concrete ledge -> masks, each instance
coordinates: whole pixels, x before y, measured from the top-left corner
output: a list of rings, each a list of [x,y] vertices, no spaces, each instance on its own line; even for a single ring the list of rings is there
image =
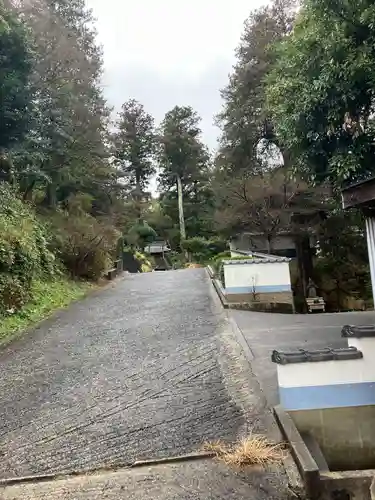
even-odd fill
[[[320,498],[321,487],[320,480],[320,474],[318,466],[312,456],[303,439],[290,416],[285,412],[281,406],[276,406],[274,409],[274,414],[277,422],[284,437],[290,446],[292,455],[295,460],[305,486],[307,497],[311,499],[316,499]]]
[[[229,308],[233,309],[242,310],[247,310],[257,312],[271,313],[288,314],[294,314],[294,308],[293,304],[283,303],[277,303],[255,302],[238,302],[240,303],[232,302],[228,302]]]
[[[211,279],[214,279],[215,275],[213,268],[212,268],[209,264],[206,268],[209,275]]]

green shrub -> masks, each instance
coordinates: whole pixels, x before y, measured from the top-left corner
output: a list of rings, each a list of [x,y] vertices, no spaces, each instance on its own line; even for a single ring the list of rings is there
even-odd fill
[[[200,237],[195,237],[186,240],[182,242],[181,246],[183,250],[189,254],[191,259],[198,263],[206,263],[212,259],[216,255],[223,252],[227,247],[227,242],[217,238],[210,239],[208,240],[204,238]]]
[[[4,184],[0,185],[0,314],[10,311],[18,310],[29,300],[31,287],[33,280],[39,278],[51,278],[55,272],[55,258],[48,248],[49,243],[46,229],[38,220],[33,210],[18,197],[16,192],[9,185]]]
[[[173,251],[168,254],[168,258],[171,264],[173,269],[175,269],[175,270],[184,268],[186,263],[186,259],[185,254],[174,251]]]
[[[155,241],[157,237],[155,230],[144,221],[141,220],[131,228],[128,233],[126,237],[128,244],[137,246],[143,250],[147,245]]]
[[[208,248],[210,252],[212,255],[223,254],[228,254],[228,243],[227,241],[220,238],[212,238],[208,240]],[[230,251],[229,254],[230,256]]]
[[[134,257],[137,259],[140,264],[141,269],[143,274],[144,273],[151,272],[153,271],[153,265],[152,258],[138,251],[134,253]]]
[[[56,253],[66,268],[73,277],[94,280],[98,279],[109,269],[113,266],[113,262],[116,257],[117,247],[120,234],[114,227],[99,220],[86,213],[82,212],[73,214],[68,212],[58,212],[51,218],[51,227],[54,231],[53,248]]]

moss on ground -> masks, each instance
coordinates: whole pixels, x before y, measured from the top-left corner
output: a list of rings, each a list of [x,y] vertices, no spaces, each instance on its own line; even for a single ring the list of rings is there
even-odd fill
[[[59,309],[67,307],[70,303],[85,296],[89,290],[93,288],[93,285],[85,282],[76,282],[64,279],[60,279],[50,282],[34,281],[32,287],[32,300],[25,305],[19,312],[8,316],[0,316],[0,346],[8,343],[27,329],[43,320]]]

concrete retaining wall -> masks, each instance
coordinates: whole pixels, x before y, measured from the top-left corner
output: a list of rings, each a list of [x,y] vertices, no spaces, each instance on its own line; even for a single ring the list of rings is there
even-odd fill
[[[309,433],[314,436],[320,447],[331,471],[340,471],[373,468],[375,463],[375,405],[369,406],[332,408],[304,411],[288,411],[300,433]]]
[[[280,401],[281,405],[291,416],[300,434],[310,433],[317,441],[331,470],[348,470],[373,468],[375,463],[375,395],[375,367],[374,363],[375,337],[349,338],[349,347],[345,349],[312,351],[311,352],[300,350],[287,353],[273,351],[273,361],[277,363],[277,367]]]

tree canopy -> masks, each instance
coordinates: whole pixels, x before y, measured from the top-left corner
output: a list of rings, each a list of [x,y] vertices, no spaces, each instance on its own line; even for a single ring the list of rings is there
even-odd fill
[[[24,25],[19,21],[14,13],[4,7],[0,1],[0,76],[1,88],[0,111],[0,148],[1,154],[18,141],[23,140],[31,122],[32,110],[32,95],[30,81],[32,66],[32,52],[29,37]]]
[[[125,178],[126,183],[132,192],[137,191],[137,195],[140,196],[144,193],[148,186],[150,179],[156,172],[155,163],[156,137],[154,127],[154,120],[152,116],[146,112],[142,104],[132,99],[123,104],[122,109],[118,116],[117,125],[118,130],[114,137],[115,153],[116,164],[120,169]]]
[[[375,7],[371,0],[362,0],[357,2],[330,0],[304,0],[292,33],[275,47],[275,64],[268,78],[268,100],[277,136],[282,143],[286,145],[296,161],[296,169],[315,182],[321,182],[327,179],[334,185],[370,174],[374,171],[373,164],[375,149],[375,131],[373,118],[375,90],[374,82],[375,74]]]

